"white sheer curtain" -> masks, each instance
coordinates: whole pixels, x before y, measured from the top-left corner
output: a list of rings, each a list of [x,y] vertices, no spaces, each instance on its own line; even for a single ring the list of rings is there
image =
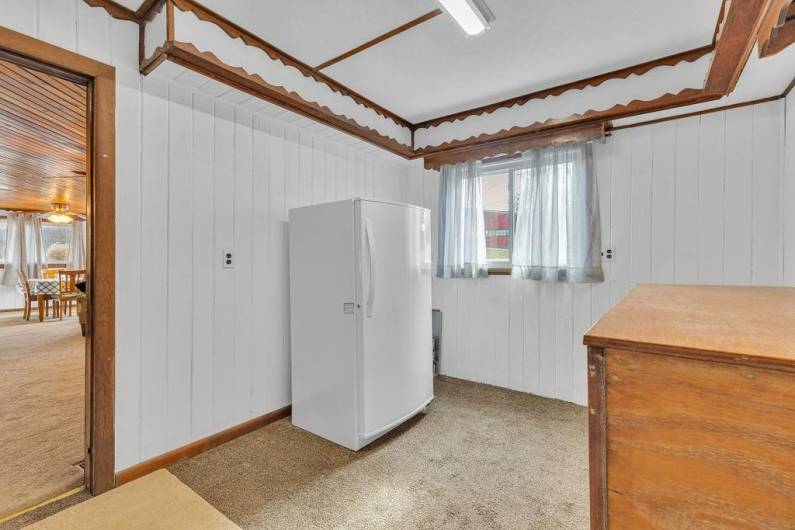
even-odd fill
[[[481,163],[476,161],[452,165],[446,165],[441,167],[439,200],[438,233],[437,274],[438,278],[471,278],[488,276],[488,263],[486,251],[481,176]]]
[[[566,144],[545,149],[527,151],[523,155],[523,168],[515,172],[515,189],[519,192],[512,258],[513,277],[546,281],[575,282],[601,282],[604,278],[601,263],[601,234],[597,183],[593,168],[592,143]]]
[[[24,270],[29,278],[37,278],[41,276],[41,271],[45,263],[42,243],[41,220],[36,214],[26,214],[6,213],[7,226],[6,245],[4,252],[4,258],[5,264],[1,284],[5,286],[15,286],[18,282],[18,274],[20,270]]]
[[[74,220],[72,224],[71,236],[69,244],[67,266],[70,269],[85,269],[86,260],[85,239],[85,221]]]

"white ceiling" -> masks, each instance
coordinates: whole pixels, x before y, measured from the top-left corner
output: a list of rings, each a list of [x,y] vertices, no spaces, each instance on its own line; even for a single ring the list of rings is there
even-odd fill
[[[434,0],[199,0],[202,4],[311,66],[316,66],[428,12],[438,7]]]
[[[709,44],[722,0],[486,0],[497,19],[492,29],[479,37],[467,37],[446,13],[328,68],[324,72],[377,103],[414,122],[568,82]],[[313,0],[200,0],[203,4],[313,67],[439,6],[434,0],[338,0],[333,2]]]
[[[326,73],[407,119],[416,122],[595,75],[705,45],[711,42],[721,0],[601,0],[487,0],[497,19],[492,29],[477,38],[467,38],[447,15],[435,18],[413,31],[407,32],[363,53],[331,67]]]

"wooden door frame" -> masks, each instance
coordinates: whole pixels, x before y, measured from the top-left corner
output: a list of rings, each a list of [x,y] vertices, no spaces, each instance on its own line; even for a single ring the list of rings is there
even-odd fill
[[[87,224],[88,280],[87,285],[88,305],[86,345],[87,372],[86,413],[87,452],[86,457],[86,486],[92,494],[99,494],[114,487],[115,459],[114,403],[115,397],[115,68],[97,61],[0,26],[0,49],[42,66],[73,73],[88,80],[87,175],[87,211],[89,220]]]

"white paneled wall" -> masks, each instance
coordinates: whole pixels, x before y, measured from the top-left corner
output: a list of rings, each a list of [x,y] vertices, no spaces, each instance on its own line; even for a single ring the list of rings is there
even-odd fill
[[[785,103],[780,101],[618,131],[595,151],[600,197],[603,246],[615,249],[615,261],[604,264],[606,282],[592,285],[543,283],[499,277],[477,280],[434,280],[434,307],[443,310],[442,373],[584,404],[586,400],[586,350],[581,341],[585,331],[638,282],[756,285],[795,285],[795,251],[793,163],[790,158],[788,179],[784,179]],[[415,169],[407,188],[408,199],[436,209],[438,173]],[[789,134],[791,151],[795,134]]]
[[[141,223],[135,234],[128,234],[130,243],[138,246],[140,274],[139,294],[130,296],[140,305],[137,344],[140,363],[135,371],[142,384],[130,387],[125,399],[140,403],[139,409],[124,416],[131,432],[139,425],[138,436],[124,443],[127,465],[289,404],[289,330],[286,222],[289,208],[355,196],[371,196],[401,200],[406,174],[404,169],[273,120],[157,78],[145,78],[142,104],[143,150],[139,195]],[[224,249],[234,252],[234,269],[223,269],[220,262]]]
[[[783,206],[782,211],[784,235],[784,285],[795,285],[795,92],[790,92],[785,101],[785,154],[783,186]]]
[[[115,66],[117,78],[117,132],[116,136],[117,224],[116,466],[119,470],[289,403],[288,286],[285,220],[291,207],[360,195],[396,199],[403,198],[406,169],[371,153],[361,142],[337,143],[326,139],[311,122],[286,115],[275,120],[229,103],[239,96],[229,92],[225,101],[154,77],[141,78],[137,69],[138,25],[110,18],[102,8],[91,8],[81,0],[0,0],[0,24]],[[221,268],[221,252],[234,251],[234,269]]]

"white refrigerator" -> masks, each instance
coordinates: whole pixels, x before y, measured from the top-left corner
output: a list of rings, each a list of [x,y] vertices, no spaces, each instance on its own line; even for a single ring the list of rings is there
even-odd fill
[[[290,312],[291,332],[292,420],[294,425],[353,450],[360,449],[423,410],[433,398],[431,291],[431,231],[429,209],[383,200],[352,199],[292,209],[289,213]]]

